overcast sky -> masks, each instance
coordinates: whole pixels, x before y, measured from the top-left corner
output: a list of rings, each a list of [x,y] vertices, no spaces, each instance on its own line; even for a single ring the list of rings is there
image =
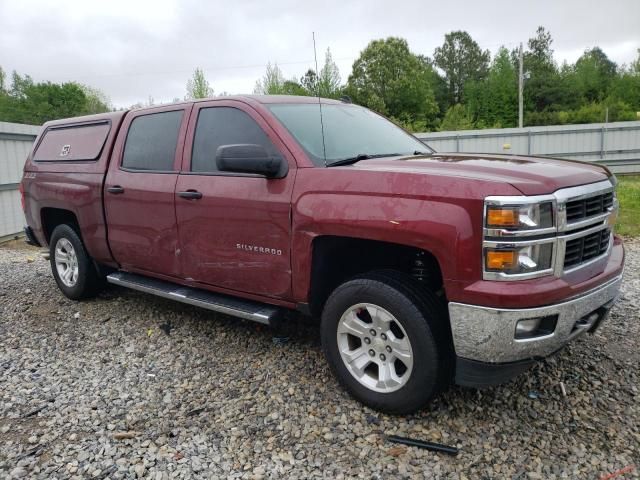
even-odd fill
[[[495,52],[500,45],[513,48],[533,35],[539,24],[551,31],[557,61],[575,61],[586,48],[598,45],[617,63],[628,63],[634,59],[640,46],[640,0],[608,0],[452,1],[363,1],[336,0],[300,1],[237,0],[228,2],[197,0],[54,0],[50,1],[0,0],[0,65],[6,71],[16,70],[39,81],[77,81],[101,89],[116,107],[147,101],[150,96],[158,103],[184,97],[186,83],[196,66],[203,68],[216,93],[251,93],[267,62],[278,62],[286,77],[300,77],[313,63],[312,31],[316,32],[318,61],[322,62],[326,48],[330,48],[345,82],[349,74],[352,63],[370,40],[394,35],[406,38],[413,52],[431,56],[435,47],[442,44],[444,34],[453,30],[466,30],[482,47]]]

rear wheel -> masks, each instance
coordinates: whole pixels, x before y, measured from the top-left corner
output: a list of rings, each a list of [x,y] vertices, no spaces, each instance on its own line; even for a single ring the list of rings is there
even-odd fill
[[[53,275],[61,291],[69,298],[76,300],[95,296],[104,285],[104,279],[98,272],[91,258],[87,253],[82,241],[75,230],[70,225],[59,225],[54,230],[49,241],[50,253],[50,261]]]
[[[353,396],[366,405],[378,410],[398,414],[411,413],[424,406],[440,388],[449,382],[448,339],[442,326],[446,320],[438,298],[421,285],[416,285],[411,278],[396,272],[383,272],[370,274],[347,282],[338,287],[329,298],[323,311],[321,328],[323,349],[333,371],[338,379]]]

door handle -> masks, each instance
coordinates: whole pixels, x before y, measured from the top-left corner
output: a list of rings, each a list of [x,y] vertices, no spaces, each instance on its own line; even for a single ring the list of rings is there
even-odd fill
[[[190,199],[201,199],[203,195],[202,194],[202,193],[195,190],[186,190],[188,191],[183,191],[178,193],[178,194],[181,198]]]
[[[114,186],[107,188],[107,192],[114,194],[120,194],[124,193],[124,188],[118,185],[117,185],[115,186]]]

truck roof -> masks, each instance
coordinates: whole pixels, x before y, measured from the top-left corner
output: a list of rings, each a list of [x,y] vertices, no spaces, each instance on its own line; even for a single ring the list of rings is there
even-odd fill
[[[253,102],[265,104],[286,103],[301,103],[305,104],[314,103],[318,103],[318,97],[314,96],[277,95],[235,95],[231,96],[219,97],[197,100],[198,102],[202,101],[217,100],[236,100]],[[341,104],[341,101],[327,98],[320,98],[322,104]]]

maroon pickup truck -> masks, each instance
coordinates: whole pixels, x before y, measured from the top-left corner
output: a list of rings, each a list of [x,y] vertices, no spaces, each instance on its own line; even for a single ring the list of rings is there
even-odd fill
[[[615,177],[603,166],[570,161],[509,155],[439,154],[380,115],[346,102],[287,96],[240,96],[204,100],[56,121],[45,124],[27,160],[21,185],[27,222],[26,235],[29,243],[49,247],[53,276],[64,295],[75,300],[95,295],[107,282],[262,323],[285,321],[294,310],[319,319],[323,350],[338,380],[361,402],[392,414],[415,411],[449,383],[477,387],[505,381],[585,332],[592,332],[606,316],[620,289],[624,257],[622,242],[612,232],[618,208]]]

